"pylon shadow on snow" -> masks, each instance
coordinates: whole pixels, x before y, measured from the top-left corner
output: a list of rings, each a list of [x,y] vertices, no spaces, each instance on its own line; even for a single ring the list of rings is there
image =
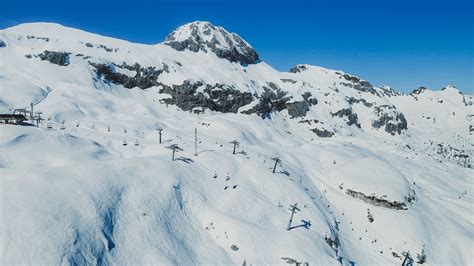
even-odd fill
[[[287,176],[290,176],[290,173],[289,172],[285,170],[282,170],[278,172]]]
[[[189,164],[190,163],[194,162],[191,158],[183,157],[179,157],[174,160],[179,160]]]

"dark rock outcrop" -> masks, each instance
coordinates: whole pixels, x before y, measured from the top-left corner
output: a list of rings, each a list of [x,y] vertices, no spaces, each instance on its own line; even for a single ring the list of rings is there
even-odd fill
[[[156,69],[156,67],[143,67],[136,63],[132,66],[125,63],[125,62],[121,65],[97,63],[89,62],[89,64],[93,66],[98,76],[109,82],[116,84],[122,85],[126,88],[131,88],[138,87],[142,89],[146,89],[160,84],[157,82],[158,76],[165,70],[161,69]],[[118,72],[117,73],[116,68],[121,68],[136,72],[135,76],[132,77]]]
[[[362,92],[367,92],[376,95],[380,96],[376,89],[374,88],[372,84],[355,76],[348,74],[344,74],[337,72],[335,72],[339,75],[344,79],[347,81],[339,83],[345,86],[349,87]]]
[[[403,130],[407,130],[407,121],[402,113],[396,110],[395,106],[386,105],[376,106],[374,111],[378,118],[372,122],[372,126],[378,129],[384,126],[384,130],[392,135],[401,134]]]
[[[4,41],[0,39],[0,48],[3,48],[7,46],[5,42]]]
[[[351,105],[353,105],[355,103],[361,103],[365,106],[370,108],[371,107],[375,104],[374,103],[370,103],[365,100],[366,99],[360,98],[362,99],[358,99],[351,97],[347,97],[346,95],[346,101]]]
[[[290,104],[291,97],[288,97],[286,92],[270,81],[267,86],[263,86],[263,93],[260,95],[253,95],[249,92],[242,92],[234,87],[222,84],[211,85],[200,82],[192,82],[188,80],[179,85],[172,85],[158,84],[162,86],[161,93],[170,95],[170,98],[162,99],[161,102],[171,105],[175,105],[185,111],[196,110],[197,107],[201,110],[208,109],[214,111],[226,113],[237,113],[240,107],[250,104],[253,100],[258,100],[257,104],[251,108],[242,112],[244,114],[256,114],[264,118],[270,118],[271,112],[280,112],[287,109],[291,118],[305,116],[310,106],[317,104],[317,100],[311,96],[309,92],[302,94],[304,101],[292,102]]]
[[[355,198],[361,199],[362,200],[367,203],[371,204],[375,206],[379,206],[392,209],[399,210],[407,210],[405,202],[389,201],[385,199],[374,196],[368,196],[361,192],[356,191],[348,189],[347,188],[346,193],[347,194]]]
[[[347,117],[347,121],[346,122],[348,126],[354,125],[360,128],[361,127],[359,122],[357,114],[353,112],[354,111],[350,108],[345,108],[347,109],[342,109],[334,113],[332,113],[330,114],[334,117],[341,117],[339,118]]]
[[[428,90],[426,87],[421,86],[421,87],[418,88],[412,91],[412,92],[409,94],[413,96],[418,95]]]
[[[323,122],[318,121],[320,120],[314,119],[304,119],[297,122],[300,123],[304,123],[310,125],[312,125],[312,123],[316,124],[320,123],[323,124]]]
[[[226,113],[237,113],[239,108],[252,102],[253,98],[251,94],[247,92],[241,92],[230,86],[219,84],[215,84],[214,86],[200,82],[193,83],[187,79],[182,85],[176,85],[168,86],[161,83],[162,89],[158,92],[170,95],[172,97],[160,100],[166,104],[176,105],[181,109],[185,111],[190,111],[196,108],[207,109],[214,111]],[[204,87],[201,92],[197,90],[202,87]]]
[[[296,102],[286,103],[286,108],[291,119],[292,118],[301,117],[306,115],[306,114],[309,110],[309,104],[305,101],[298,101]]]
[[[293,67],[289,70],[292,73],[297,73],[302,72],[307,70],[307,67],[304,65],[297,65]]]
[[[291,118],[302,117],[306,115],[312,105],[314,105],[318,103],[317,99],[313,98],[310,92],[305,92],[302,96],[304,100],[303,101],[299,101],[288,103],[286,103],[286,108],[290,117]]]
[[[49,42],[49,38],[45,37],[38,37],[33,35],[29,35],[28,34],[27,39],[36,39],[41,40],[47,42]]]
[[[226,59],[232,62],[237,62],[243,64],[254,64],[260,61],[259,56],[253,48],[238,35],[234,33],[230,33],[221,27],[217,27],[208,22],[202,22],[198,21],[184,25],[168,35],[164,44],[169,46],[176,50],[181,51],[187,50],[195,52],[201,51],[206,52],[210,51],[214,53],[220,58]],[[183,34],[187,37],[182,38]],[[225,40],[222,42],[219,40]]]
[[[297,84],[296,83],[298,82],[295,80],[291,79],[281,78],[280,80],[285,83]]]
[[[258,98],[259,99],[259,103],[249,110],[242,112],[246,114],[251,114],[255,113],[264,118],[270,118],[271,112],[275,111],[279,112],[287,108],[287,103],[291,98],[287,96],[287,93],[282,90],[273,83],[271,81],[268,85],[263,87],[264,91]]]
[[[320,137],[327,138],[331,137],[335,134],[334,133],[329,131],[325,129],[321,129],[315,128],[310,130],[316,134],[316,135]]]
[[[380,92],[381,90],[382,94],[389,97],[403,95],[403,93],[396,91],[392,88],[388,86],[385,85],[380,87]]]
[[[70,53],[65,52],[61,52],[49,51],[47,50],[37,56],[43,61],[45,60],[50,62],[51,63],[61,66],[65,66],[69,65],[69,57]]]
[[[454,147],[448,143],[438,143],[430,141],[424,150],[429,155],[437,159],[441,158],[450,161],[459,165],[466,168],[473,168],[472,161],[472,150],[460,148],[458,147]]]
[[[303,98],[310,106],[315,105],[318,103],[317,99],[313,97],[311,93],[310,92],[306,92],[301,95]]]

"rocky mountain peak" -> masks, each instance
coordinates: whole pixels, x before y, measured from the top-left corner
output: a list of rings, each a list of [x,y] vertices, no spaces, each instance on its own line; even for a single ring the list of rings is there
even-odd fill
[[[187,50],[195,52],[201,51],[206,52],[214,52],[218,57],[243,64],[254,64],[260,61],[259,56],[250,44],[245,41],[237,33],[231,33],[219,26],[215,26],[209,22],[201,21],[196,21],[179,27],[168,35],[164,43],[169,46],[179,51]]]
[[[444,87],[440,90],[443,91],[448,91],[456,93],[463,94],[461,91],[460,92],[458,88],[453,85],[448,85]]]
[[[413,95],[418,95],[428,90],[429,90],[429,89],[423,86],[420,87],[414,90],[409,94]]]

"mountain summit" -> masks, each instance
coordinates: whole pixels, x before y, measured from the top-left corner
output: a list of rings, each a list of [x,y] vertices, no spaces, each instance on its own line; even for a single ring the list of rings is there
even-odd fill
[[[220,58],[224,58],[232,62],[237,62],[243,64],[254,64],[259,62],[259,56],[250,44],[245,41],[237,33],[231,33],[219,26],[215,26],[209,22],[197,21],[181,26],[167,36],[165,44],[179,51],[188,50],[195,52],[202,51],[206,52],[210,51],[214,53]]]
[[[302,63],[282,73],[259,59],[253,48],[239,36],[207,22],[194,22],[178,28],[163,43],[150,45],[132,43],[50,23],[28,23],[0,31],[0,260],[0,265],[42,264],[97,265],[205,265],[217,262],[227,265],[247,265],[313,264],[322,265],[398,265],[412,261],[444,265],[469,265],[473,260],[474,232],[472,228],[473,177],[474,96],[450,87],[437,91],[422,88],[411,94],[400,93],[387,86],[380,87],[357,75]],[[30,126],[6,125],[4,121],[29,119]]]

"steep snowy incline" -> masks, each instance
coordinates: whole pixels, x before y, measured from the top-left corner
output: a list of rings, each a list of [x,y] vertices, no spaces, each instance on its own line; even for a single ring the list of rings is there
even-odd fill
[[[24,24],[0,31],[0,112],[27,107],[32,101],[45,119],[38,127],[0,124],[0,265],[37,264],[47,265],[78,264],[163,264],[172,265],[223,264],[280,264],[308,262],[312,265],[400,264],[408,251],[415,261],[425,260],[430,264],[470,264],[473,260],[473,177],[472,97],[450,86],[439,92],[421,89],[407,95],[385,86],[379,87],[351,74],[309,65],[297,65],[288,72],[280,72],[260,61],[255,50],[239,36],[207,22],[195,22],[181,26],[167,37],[164,43],[153,45],[135,44],[49,23]],[[173,143],[182,148],[171,161]],[[290,204],[299,208],[291,222]],[[233,155],[233,139],[239,142]],[[162,129],[161,144],[158,129]]]

